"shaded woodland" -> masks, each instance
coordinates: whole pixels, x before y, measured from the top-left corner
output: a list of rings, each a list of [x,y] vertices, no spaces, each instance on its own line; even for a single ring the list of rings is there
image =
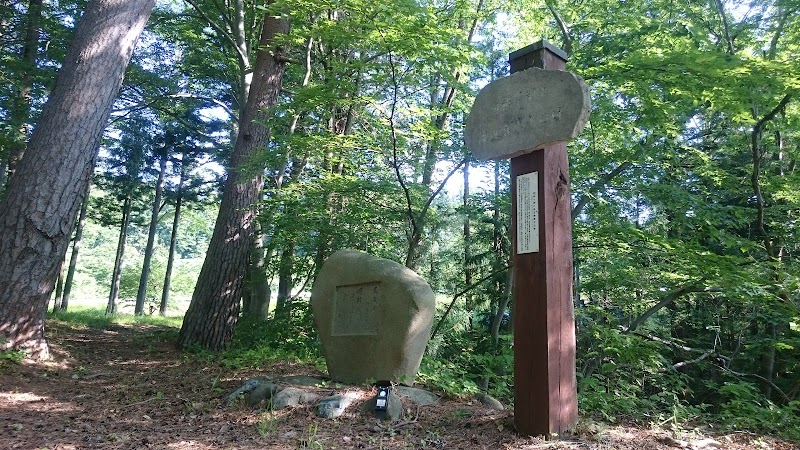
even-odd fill
[[[800,438],[800,271],[794,257],[800,225],[800,4],[797,0],[707,1],[543,1],[465,0],[443,1],[165,0],[147,1],[3,1],[0,16],[0,353],[3,359],[48,355],[46,310],[59,317],[89,299],[100,299],[105,314],[184,315],[175,345],[240,367],[277,356],[318,363],[320,356],[308,308],[308,292],[325,258],[340,248],[353,248],[401,262],[427,279],[441,300],[420,380],[453,397],[483,391],[509,402],[513,394],[508,161],[483,163],[473,160],[463,144],[463,124],[479,88],[508,73],[507,53],[544,38],[570,54],[567,67],[590,85],[593,105],[589,124],[570,147],[578,385],[581,414],[608,420],[676,421],[711,420],[724,426]]]

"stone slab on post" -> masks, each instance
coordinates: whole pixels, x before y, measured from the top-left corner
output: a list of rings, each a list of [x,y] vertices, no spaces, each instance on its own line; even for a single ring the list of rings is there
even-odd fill
[[[465,143],[478,160],[511,158],[512,228],[514,232],[514,292],[515,426],[521,434],[546,435],[563,432],[577,422],[577,396],[575,366],[575,327],[572,300],[572,260],[571,205],[566,141],[578,136],[588,119],[590,100],[588,88],[580,77],[565,71],[567,55],[544,40],[509,54],[511,75],[490,83],[478,95],[465,125]]]
[[[549,144],[528,154],[511,158],[512,230],[522,230],[519,213],[530,205],[520,205],[519,182],[528,174],[537,174],[538,232],[538,251],[520,253],[520,232],[514,232],[514,295],[515,425],[519,432],[532,435],[544,435],[561,432],[575,424],[578,418],[575,361],[575,325],[572,298],[572,258],[571,203],[566,141]],[[567,56],[558,49],[543,41],[510,54],[509,59],[512,74],[532,67],[564,71]]]

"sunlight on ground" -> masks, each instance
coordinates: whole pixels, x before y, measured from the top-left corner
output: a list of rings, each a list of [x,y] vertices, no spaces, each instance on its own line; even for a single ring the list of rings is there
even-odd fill
[[[4,392],[0,392],[0,404],[9,405],[17,412],[23,409],[27,410],[40,411],[46,410],[48,412],[69,412],[78,410],[75,406],[69,403],[64,403],[53,401],[50,397],[41,396],[28,392],[22,393]]]
[[[14,403],[28,402],[41,401],[46,401],[48,397],[44,397],[31,393],[8,393],[4,392],[0,394],[0,400],[13,402]]]

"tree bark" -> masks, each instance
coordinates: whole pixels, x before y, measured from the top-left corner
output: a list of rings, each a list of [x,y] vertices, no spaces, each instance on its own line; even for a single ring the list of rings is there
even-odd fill
[[[256,204],[260,198],[263,182],[263,170],[245,171],[252,156],[269,143],[270,130],[262,125],[267,117],[266,111],[276,104],[280,92],[285,63],[279,48],[273,48],[276,35],[289,33],[289,21],[266,14],[264,22],[251,90],[241,122],[241,129],[232,155],[219,212],[204,263],[178,338],[178,345],[182,347],[196,345],[213,350],[223,350],[232,337],[239,311],[243,280],[247,267],[248,255],[251,245],[256,217]]]
[[[122,214],[120,231],[115,259],[114,268],[112,272],[111,289],[106,311],[106,315],[116,314],[118,294],[119,295],[121,272],[127,236],[127,231],[130,220],[132,205],[131,197],[126,197],[124,201]]]
[[[158,219],[158,214],[161,206],[161,202],[163,191],[163,180],[166,169],[167,158],[164,154],[160,160],[159,174],[157,179],[155,197],[154,199],[148,233],[148,237],[146,246],[135,306],[135,315],[143,315],[144,311],[144,305],[147,293],[147,289],[148,281],[152,259],[154,243]]]
[[[85,224],[85,220],[87,212],[89,200],[88,191],[87,195],[82,204],[73,241],[73,246],[67,273],[64,284],[64,288],[63,295],[59,309],[65,312],[68,308],[69,300],[78,258],[82,238],[82,234]]]
[[[182,202],[183,186],[186,174],[186,164],[185,160],[186,156],[184,153],[181,163],[180,173],[177,191],[177,197],[175,207],[174,217],[171,231],[170,244],[168,255],[168,259],[165,271],[165,277],[163,285],[162,295],[159,311],[160,316],[165,316],[167,311],[169,298],[169,292],[171,283],[171,279],[177,242],[177,238]]]
[[[5,190],[7,177],[7,172],[8,168],[7,159],[3,158],[0,158],[0,199],[2,198]]]
[[[0,205],[0,337],[5,338],[0,349],[14,347],[27,350],[34,356],[44,358],[50,356],[44,333],[45,311],[81,205],[86,194],[102,135],[110,114],[110,110],[137,40],[153,8],[155,1],[96,0],[87,4],[63,63],[59,76],[23,158]]]

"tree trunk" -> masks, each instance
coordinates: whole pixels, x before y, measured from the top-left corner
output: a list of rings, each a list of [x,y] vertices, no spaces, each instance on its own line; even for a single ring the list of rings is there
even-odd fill
[[[53,310],[54,312],[61,309],[62,305],[64,281],[63,270],[59,270],[59,272],[55,288],[54,302],[54,306]]]
[[[421,163],[421,184],[427,188],[430,196],[425,207],[419,209],[418,213],[414,213],[412,205],[408,204],[407,219],[409,226],[405,266],[413,270],[417,269],[422,252],[422,242],[428,222],[429,205],[442,189],[434,190],[433,181],[434,172],[442,144],[441,138],[434,133],[433,137],[426,142],[424,154]],[[463,78],[464,74],[460,68],[454,68],[451,72],[452,77],[457,83],[449,83],[441,92],[438,88],[431,91],[430,102],[432,124],[436,130],[443,131],[447,127],[455,97],[458,91],[457,84]],[[466,22],[459,23],[459,29],[467,33],[466,40],[467,45],[472,45],[479,24],[485,1],[479,0],[468,28]]]
[[[3,158],[0,158],[0,199],[2,199],[5,190],[7,177],[7,172],[8,168],[7,159]]]
[[[470,187],[469,184],[469,173],[470,163],[467,159],[463,171],[463,202],[464,214],[463,229],[464,251],[464,276],[465,286],[471,286],[473,282],[472,275],[471,239],[471,230],[469,206]],[[465,300],[468,312],[472,310],[474,306],[471,294],[468,293]]]
[[[100,142],[113,103],[135,44],[153,8],[155,1],[97,0],[87,3],[86,10],[77,27],[54,88],[43,110],[26,152],[0,205],[0,334],[5,340],[0,349],[14,347],[27,350],[37,357],[46,358],[50,354],[44,334],[45,312],[80,208],[89,184]]]
[[[769,123],[779,115],[784,112],[786,107],[792,99],[792,94],[786,94],[772,110],[758,120],[752,129],[750,139],[752,161],[751,184],[756,205],[756,212],[755,231],[761,240],[767,256],[771,259],[772,281],[773,285],[778,287],[777,297],[788,303],[788,297],[781,287],[784,277],[782,266],[784,257],[783,239],[768,232],[766,220],[768,204],[766,197],[762,190],[760,174],[764,156],[762,140],[762,134]],[[777,341],[777,326],[773,318],[767,323],[767,328],[770,332],[771,345],[766,355],[762,358],[763,388],[765,397],[769,399],[772,394],[773,380],[775,376],[775,345]],[[723,9],[719,14],[725,14]]]
[[[492,346],[492,351],[494,355],[498,355],[502,352],[499,346],[499,333],[504,315],[512,298],[511,286],[513,286],[513,267],[509,264],[506,281],[503,291],[502,296],[499,300],[497,309],[492,317],[490,328],[490,339]],[[483,378],[480,388],[485,391],[488,390],[489,380],[488,375]]]
[[[287,316],[290,307],[287,303],[291,297],[293,268],[293,260],[295,245],[293,242],[287,242],[281,256],[279,264],[279,275],[278,290],[276,304],[276,316]]]
[[[169,298],[169,292],[171,283],[171,279],[177,242],[177,237],[182,201],[183,186],[186,172],[186,166],[185,162],[186,154],[181,161],[181,165],[179,181],[177,191],[177,197],[175,207],[174,217],[171,231],[170,244],[167,263],[165,271],[165,275],[159,312],[160,316],[165,316],[167,311]]]
[[[270,12],[265,17],[251,89],[241,123],[241,128],[231,159],[219,212],[204,263],[178,338],[178,346],[185,347],[195,344],[211,350],[222,350],[232,337],[239,312],[243,278],[247,268],[248,254],[251,248],[257,201],[260,199],[263,182],[262,170],[245,171],[252,156],[268,145],[270,130],[262,125],[267,118],[266,112],[277,103],[284,71],[285,61],[280,56],[280,49],[275,48],[273,42],[276,35],[288,33],[289,27],[288,20],[274,17]]]
[[[120,231],[115,259],[114,268],[112,272],[111,289],[107,306],[106,315],[116,314],[117,301],[119,293],[121,272],[127,236],[127,231],[130,220],[132,205],[131,197],[126,197],[123,204],[123,208]]]
[[[78,258],[82,238],[82,234],[85,224],[85,220],[87,212],[89,200],[88,191],[87,195],[82,204],[73,241],[73,246],[67,273],[64,285],[63,295],[59,309],[65,312],[68,308],[69,300]]]
[[[778,341],[777,325],[774,322],[769,324],[768,329],[770,336],[770,344],[763,361],[764,381],[763,386],[764,396],[769,400],[771,400],[773,390],[772,387],[775,374],[776,345]]]
[[[146,246],[135,306],[135,315],[142,315],[144,312],[144,303],[146,298],[148,281],[152,259],[155,237],[158,219],[158,215],[161,205],[161,200],[163,192],[163,181],[167,160],[166,156],[162,156],[160,162],[159,173],[156,186],[155,198],[154,198]]]
[[[271,294],[270,290],[269,281],[266,275],[266,259],[264,243],[264,236],[263,229],[257,221],[256,226],[256,231],[251,254],[248,278],[250,285],[248,291],[249,296],[245,305],[244,312],[255,316],[262,320],[267,320],[269,315],[270,299]]]
[[[21,58],[21,65],[17,87],[10,112],[10,125],[16,135],[10,144],[7,167],[8,177],[5,181],[9,182],[25,152],[31,108],[33,77],[36,67],[36,61],[40,34],[39,30],[42,17],[42,0],[30,0],[26,16],[27,21],[23,38],[23,46]]]

